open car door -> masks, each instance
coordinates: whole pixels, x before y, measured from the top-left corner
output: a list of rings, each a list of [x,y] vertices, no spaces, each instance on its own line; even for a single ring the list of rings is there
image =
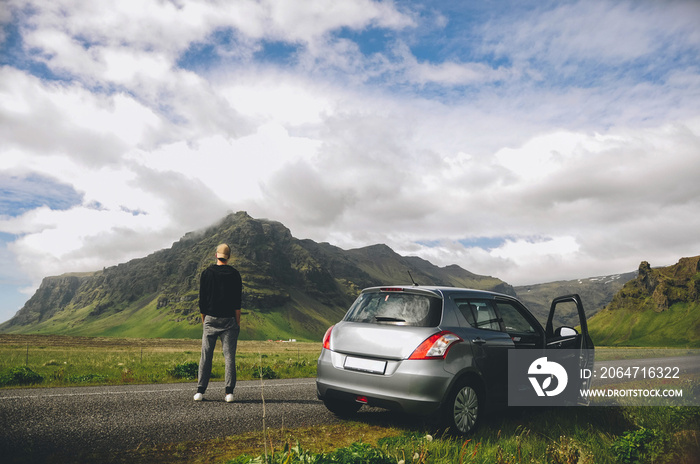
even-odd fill
[[[588,332],[587,323],[582,301],[578,293],[555,298],[552,302],[545,329],[546,349],[578,350],[578,363],[579,369],[593,369],[594,357],[594,346]],[[564,326],[554,328],[555,314],[571,314],[573,310],[577,313],[580,333],[574,327]],[[582,379],[581,388],[589,389],[591,378]],[[589,399],[579,396],[578,403],[583,404],[588,404]]]

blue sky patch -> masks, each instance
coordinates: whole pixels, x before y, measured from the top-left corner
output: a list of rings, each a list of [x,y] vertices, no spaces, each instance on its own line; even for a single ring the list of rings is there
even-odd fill
[[[53,71],[41,58],[41,53],[34,54],[32,49],[28,54],[25,48],[21,32],[17,21],[12,21],[1,26],[4,37],[4,42],[0,42],[0,66],[10,65],[14,68],[22,70],[41,79],[52,81],[64,81],[69,82],[71,78]]]
[[[291,64],[296,61],[297,53],[299,49],[299,45],[280,41],[266,41],[261,43],[262,47],[255,55],[257,60],[261,62],[271,62],[277,64]]]
[[[510,237],[474,237],[458,240],[458,242],[467,248],[473,248],[475,247],[484,249],[489,250],[497,248],[503,245]]]
[[[0,216],[6,216],[15,217],[33,209],[46,206],[54,210],[66,210],[76,205],[81,204],[83,195],[77,192],[72,186],[59,183],[52,179],[34,173],[24,177],[0,174]]]
[[[247,54],[255,47],[250,43],[243,43],[235,29],[231,28],[219,28],[210,34],[205,41],[197,42],[193,42],[180,56],[177,61],[178,67],[196,72],[205,72],[227,63],[239,61],[245,61],[251,58]]]
[[[473,237],[461,239],[456,241],[466,248],[481,248],[487,250],[495,249],[503,245],[508,240],[513,238],[505,236],[507,237]],[[418,241],[419,244],[430,248],[439,246],[444,242],[441,240],[424,240],[422,241]]]
[[[337,38],[349,40],[356,43],[362,54],[366,56],[372,55],[378,53],[386,53],[388,42],[393,40],[392,33],[384,29],[377,29],[357,30],[345,27],[338,31],[335,35]]]

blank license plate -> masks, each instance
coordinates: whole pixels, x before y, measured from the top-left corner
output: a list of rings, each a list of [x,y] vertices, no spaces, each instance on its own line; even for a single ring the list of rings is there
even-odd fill
[[[386,367],[386,361],[380,361],[361,358],[347,357],[344,364],[345,369],[374,373],[380,374],[384,374]]]

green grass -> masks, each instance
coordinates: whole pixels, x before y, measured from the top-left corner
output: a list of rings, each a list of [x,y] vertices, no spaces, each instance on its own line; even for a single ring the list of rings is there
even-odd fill
[[[381,463],[388,462],[452,464],[463,463],[501,464],[510,463],[615,463],[619,462],[694,463],[700,447],[700,411],[696,408],[670,408],[541,408],[514,410],[492,415],[474,435],[467,437],[457,437],[432,429],[415,419],[398,418],[391,422],[385,433],[366,434],[349,445],[342,441],[333,449],[319,449],[307,430],[300,430],[298,437],[290,430],[285,443],[270,444],[268,450],[277,449],[277,453],[269,452],[267,461],[272,463],[331,462],[362,463]],[[359,422],[348,422],[345,428],[356,437],[372,426]],[[264,456],[238,455],[229,464],[265,462]],[[303,445],[309,439],[308,449]]]
[[[0,334],[0,386],[25,386],[48,387],[80,385],[103,385],[184,382],[193,380],[176,374],[178,367],[191,363],[199,363],[201,344],[200,340],[132,339]],[[270,378],[289,378],[314,377],[316,373],[316,362],[321,348],[319,343],[294,343],[239,341],[237,356],[237,375],[240,380],[250,380],[258,378],[261,366]],[[214,356],[212,379],[223,379],[225,368],[221,350],[217,349]],[[28,369],[20,373],[12,373],[17,368]],[[39,381],[32,373],[42,377]]]
[[[677,303],[671,306],[668,310],[658,313],[652,310],[641,311],[626,309],[621,309],[601,311],[588,321],[588,328],[595,345],[616,346],[696,347],[700,347],[700,304]]]

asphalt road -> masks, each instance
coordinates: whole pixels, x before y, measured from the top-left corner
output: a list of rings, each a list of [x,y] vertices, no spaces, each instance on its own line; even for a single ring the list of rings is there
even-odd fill
[[[235,403],[225,403],[223,382],[212,382],[203,402],[193,402],[196,384],[180,384],[34,389],[0,390],[0,462],[6,457],[30,456],[34,458],[73,450],[118,451],[156,444],[216,438],[262,429],[263,403],[260,381],[239,381],[235,389]],[[315,379],[293,379],[289,380],[265,380],[262,390],[265,400],[266,426],[273,428],[287,428],[332,423],[338,421],[316,397]]]

